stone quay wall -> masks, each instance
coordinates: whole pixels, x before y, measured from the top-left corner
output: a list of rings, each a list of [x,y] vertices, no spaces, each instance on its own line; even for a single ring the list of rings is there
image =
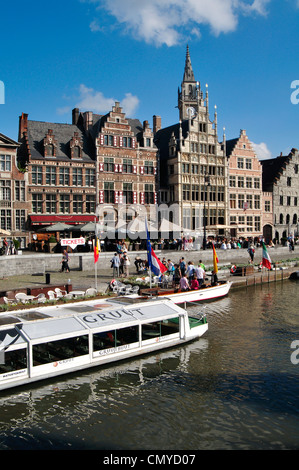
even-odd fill
[[[44,254],[23,252],[18,255],[0,256],[0,277],[14,276],[24,274],[44,274],[47,272],[56,272],[60,270],[61,266],[62,254]],[[213,263],[213,253],[211,249],[206,250],[193,251],[183,251],[159,250],[155,251],[156,255],[162,260],[162,258],[171,259],[172,262],[179,262],[180,258],[184,257],[186,262],[191,261],[197,265],[200,259],[207,267],[211,267]],[[224,251],[218,248],[217,253],[219,262],[218,267],[225,266],[230,264],[241,265],[247,264],[249,260],[247,249],[232,249]],[[93,253],[71,253],[69,264],[71,270],[89,271],[95,268]],[[274,248],[268,248],[268,252],[273,262],[290,259],[299,259],[299,250],[296,245],[295,251],[290,252],[288,247],[279,247]],[[111,265],[110,261],[113,256],[114,252],[101,252],[97,264],[98,272],[102,269],[108,270]],[[128,255],[133,269],[136,256],[146,260],[147,256],[146,251],[132,252],[128,251]],[[254,263],[260,263],[262,259],[262,249],[257,247],[255,255]]]

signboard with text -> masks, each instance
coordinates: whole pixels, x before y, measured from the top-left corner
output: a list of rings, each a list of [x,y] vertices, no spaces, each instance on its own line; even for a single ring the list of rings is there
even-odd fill
[[[60,240],[61,246],[68,246],[72,248],[73,249],[77,247],[79,245],[85,245],[85,240],[82,236],[81,238],[63,239]]]

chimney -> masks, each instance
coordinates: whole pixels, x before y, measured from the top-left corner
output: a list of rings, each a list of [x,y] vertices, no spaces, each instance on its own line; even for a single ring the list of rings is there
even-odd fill
[[[74,108],[72,111],[72,124],[74,125],[78,125],[79,115],[79,108]]]
[[[161,117],[159,116],[154,115],[153,118],[153,131],[155,135],[161,128]]]
[[[24,132],[26,132],[28,129],[28,114],[22,113],[22,114],[19,118],[19,130],[18,141],[20,142],[22,140]]]
[[[143,130],[145,130],[149,128],[149,124],[147,120],[146,119],[143,123]]]
[[[84,127],[85,131],[87,131],[92,127],[93,121],[93,113],[90,111],[88,111],[83,114],[84,118]]]

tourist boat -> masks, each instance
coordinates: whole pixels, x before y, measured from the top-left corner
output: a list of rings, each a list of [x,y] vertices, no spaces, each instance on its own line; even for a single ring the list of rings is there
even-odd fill
[[[214,286],[210,285],[203,285],[200,289],[196,290],[182,291],[177,291],[174,289],[170,289],[157,287],[146,289],[142,289],[139,293],[143,296],[156,296],[160,298],[166,297],[170,299],[177,305],[190,302],[206,301],[211,300],[217,299],[225,296],[228,294],[232,284],[232,282],[226,281],[219,281],[218,285]]]
[[[124,297],[116,297],[103,300],[92,300],[60,305],[45,306],[22,310],[9,311],[0,315],[0,390],[23,385],[96,366],[102,366],[107,364],[189,342],[202,336],[209,328],[205,315],[189,317],[187,311],[178,306],[168,299],[143,299]]]

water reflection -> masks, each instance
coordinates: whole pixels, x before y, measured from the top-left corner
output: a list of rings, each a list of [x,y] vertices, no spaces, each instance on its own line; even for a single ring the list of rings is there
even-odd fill
[[[283,283],[233,292],[226,298],[206,305],[206,313],[209,320],[209,330],[206,336],[191,344],[102,369],[97,369],[14,391],[0,395],[0,449],[33,448],[54,449],[174,449],[295,449],[298,445],[298,367],[290,362],[290,343],[299,337],[299,325],[297,309],[297,283]]]

